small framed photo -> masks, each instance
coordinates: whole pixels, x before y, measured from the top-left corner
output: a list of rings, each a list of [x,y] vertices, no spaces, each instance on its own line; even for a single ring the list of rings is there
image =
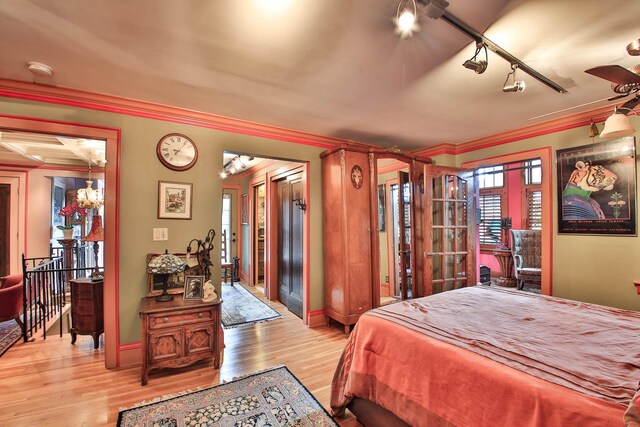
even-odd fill
[[[198,276],[185,276],[184,296],[183,300],[202,300],[203,298],[204,290],[203,286],[205,281],[203,276],[198,275]]]
[[[192,188],[193,184],[189,183],[185,183],[162,181],[158,181],[158,219],[191,219],[192,197]]]

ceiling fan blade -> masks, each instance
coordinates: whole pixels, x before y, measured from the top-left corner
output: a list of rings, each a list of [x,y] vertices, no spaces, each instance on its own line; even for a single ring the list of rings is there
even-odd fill
[[[620,85],[635,84],[640,84],[640,75],[628,70],[625,68],[618,65],[607,65],[603,66],[598,66],[584,71],[587,73],[596,76]]]
[[[613,101],[629,96],[629,93],[625,93],[627,94],[623,94],[611,97],[606,100],[610,101]]]

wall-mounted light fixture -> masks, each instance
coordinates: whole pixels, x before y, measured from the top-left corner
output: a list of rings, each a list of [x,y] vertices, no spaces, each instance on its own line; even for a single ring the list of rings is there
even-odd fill
[[[477,42],[476,46],[476,50],[474,56],[470,59],[464,62],[463,65],[465,68],[473,70],[477,74],[482,74],[487,69],[488,63],[488,55],[486,45],[481,42]],[[477,60],[477,56],[483,48],[485,53],[485,60]]]
[[[302,198],[295,198],[291,200],[295,203],[294,204],[301,210],[304,211],[306,211],[307,207],[306,201]]]
[[[604,123],[604,127],[599,136],[603,139],[627,136],[635,133],[635,129],[631,124],[627,114],[631,113],[638,114],[634,109],[640,102],[640,93],[632,99],[626,102],[621,107],[615,107],[614,112]]]
[[[524,81],[515,81],[516,72],[518,68],[518,64],[512,64],[511,67],[512,71],[508,73],[505,81],[502,88],[503,92],[513,92],[524,91],[526,85]]]

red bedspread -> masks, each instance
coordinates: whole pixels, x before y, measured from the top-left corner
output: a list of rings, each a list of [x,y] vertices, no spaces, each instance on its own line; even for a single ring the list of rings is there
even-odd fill
[[[335,414],[341,413],[348,402],[355,396],[373,401],[390,410],[411,425],[504,426],[620,426],[625,408],[636,390],[640,379],[640,313],[509,290],[480,287],[471,287],[379,308],[363,315],[351,335],[337,369],[332,386],[331,406]]]

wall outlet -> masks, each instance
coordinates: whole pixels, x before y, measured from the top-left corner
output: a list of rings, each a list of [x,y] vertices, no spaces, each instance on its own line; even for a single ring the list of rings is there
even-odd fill
[[[168,240],[168,229],[166,228],[154,228],[153,231],[153,240],[156,241],[164,241]]]

